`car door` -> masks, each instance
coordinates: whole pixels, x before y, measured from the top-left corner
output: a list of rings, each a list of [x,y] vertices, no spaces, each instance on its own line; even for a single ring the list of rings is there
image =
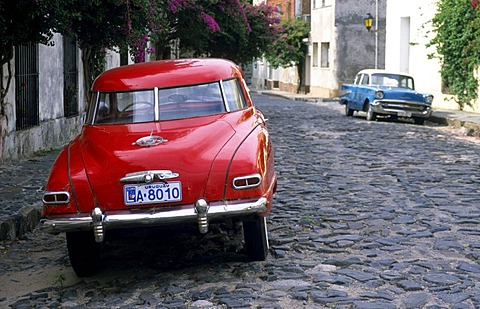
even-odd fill
[[[355,91],[352,103],[353,103],[351,107],[355,110],[361,110],[363,109],[363,105],[364,99],[366,95],[366,86],[368,86],[369,80],[369,75],[364,73],[362,73],[355,79],[356,87],[355,86]]]

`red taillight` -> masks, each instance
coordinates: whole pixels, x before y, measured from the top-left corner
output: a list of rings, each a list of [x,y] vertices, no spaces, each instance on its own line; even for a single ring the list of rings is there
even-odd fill
[[[258,174],[253,174],[255,175],[251,175],[239,177],[234,178],[233,183],[233,187],[238,190],[258,187],[261,183],[262,179],[260,175]]]
[[[44,193],[43,198],[43,203],[48,204],[46,205],[64,204],[68,204],[70,201],[70,194],[67,192],[61,191],[63,192],[48,192]]]

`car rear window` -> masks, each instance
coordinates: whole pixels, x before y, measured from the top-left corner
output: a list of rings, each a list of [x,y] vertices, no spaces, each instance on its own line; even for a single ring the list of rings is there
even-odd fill
[[[225,108],[221,88],[219,82],[164,89],[160,89],[158,98],[159,104],[159,120],[168,120],[179,119],[202,116],[211,115],[225,112]]]
[[[196,85],[191,85],[168,88],[160,88],[123,92],[94,92],[90,103],[92,107],[88,112],[86,122],[92,124],[119,124],[181,119],[211,115],[239,110],[248,107],[241,87],[238,80],[234,78],[228,80]]]
[[[146,122],[154,120],[154,90],[145,90],[143,91],[121,92],[116,92],[100,93],[99,95],[97,107],[95,115],[95,123],[127,123]]]

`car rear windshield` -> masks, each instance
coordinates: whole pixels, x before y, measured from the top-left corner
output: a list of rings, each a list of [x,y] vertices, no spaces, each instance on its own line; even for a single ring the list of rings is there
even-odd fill
[[[180,119],[218,114],[242,109],[247,106],[245,98],[237,79],[229,80],[197,85],[192,85],[162,89],[151,89],[123,92],[101,92],[93,93],[86,123],[93,124],[121,124]]]

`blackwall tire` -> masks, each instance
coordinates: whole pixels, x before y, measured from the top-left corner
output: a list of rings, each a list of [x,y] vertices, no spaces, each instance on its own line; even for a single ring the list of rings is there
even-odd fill
[[[243,221],[243,226],[244,238],[247,255],[251,261],[264,261],[268,255],[269,246],[266,219],[265,217],[255,216],[253,220],[249,220]]]
[[[99,243],[95,242],[93,232],[89,231],[90,232],[70,232],[66,233],[67,247],[71,265],[78,277],[90,277],[96,274],[99,268],[101,254],[100,245]]]
[[[413,119],[415,124],[418,125],[423,125],[425,121],[425,119],[420,117],[414,117]]]
[[[349,108],[347,102],[345,105],[345,114],[348,118],[349,117],[353,116],[354,112],[354,110]]]

